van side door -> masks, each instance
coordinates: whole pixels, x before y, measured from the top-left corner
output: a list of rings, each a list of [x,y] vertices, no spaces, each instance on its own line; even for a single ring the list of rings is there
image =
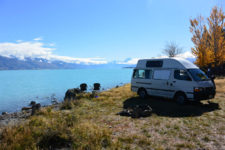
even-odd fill
[[[179,91],[181,91],[185,93],[188,99],[189,98],[193,98],[193,84],[194,84],[191,77],[190,76],[187,71],[188,70],[180,69],[174,69],[173,73],[172,74],[172,79],[169,83],[169,87],[176,92]],[[173,94],[172,98],[174,96]]]
[[[148,90],[152,83],[151,84],[151,80],[152,70],[148,69],[135,69],[133,74],[132,83],[131,81],[132,85],[132,91],[138,92],[136,91],[140,88],[142,88],[146,89],[146,90],[149,95],[149,90]]]
[[[171,69],[155,69],[153,72],[153,77],[152,81],[151,92],[150,90],[151,95],[157,96],[166,97],[166,98],[170,96],[172,91],[171,90],[168,86],[168,83],[170,79],[171,75]]]

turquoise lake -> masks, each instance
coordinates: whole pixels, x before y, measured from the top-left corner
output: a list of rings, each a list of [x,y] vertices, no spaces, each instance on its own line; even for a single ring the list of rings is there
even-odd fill
[[[55,98],[59,101],[63,100],[65,93],[69,88],[77,88],[81,83],[85,83],[88,85],[88,89],[91,90],[93,87],[93,83],[101,83],[101,90],[106,90],[114,87],[117,85],[122,85],[126,83],[130,83],[132,71],[132,69],[124,69],[86,69],[64,70],[20,70],[0,71],[0,113],[5,111],[10,112],[20,111],[22,107],[29,105],[30,101],[35,101],[43,105],[47,105],[51,104],[51,100]]]

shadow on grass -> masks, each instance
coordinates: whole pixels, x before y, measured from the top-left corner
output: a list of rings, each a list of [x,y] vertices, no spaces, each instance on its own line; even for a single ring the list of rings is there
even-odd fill
[[[206,104],[204,104],[200,102],[188,102],[188,103],[184,105],[180,105],[176,103],[172,100],[165,99],[152,97],[149,97],[145,99],[141,99],[138,97],[134,97],[128,99],[123,102],[123,107],[124,109],[128,108],[132,108],[136,106],[136,105],[145,104],[149,104],[153,111],[153,114],[155,114],[159,116],[176,117],[185,117],[196,116],[200,116],[204,113],[214,111],[219,109],[219,105],[218,103],[210,102]]]

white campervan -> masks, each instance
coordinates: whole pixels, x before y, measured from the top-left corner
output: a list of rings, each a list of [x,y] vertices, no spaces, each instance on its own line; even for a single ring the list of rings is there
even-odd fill
[[[138,93],[140,97],[144,98],[148,95],[157,96],[174,99],[179,103],[183,103],[187,100],[197,101],[202,100],[214,98],[215,94],[215,86],[211,80],[206,76],[204,72],[197,67],[197,66],[185,59],[179,58],[163,58],[161,59],[145,59],[139,60],[136,66],[134,69],[132,78],[131,83],[131,90]]]

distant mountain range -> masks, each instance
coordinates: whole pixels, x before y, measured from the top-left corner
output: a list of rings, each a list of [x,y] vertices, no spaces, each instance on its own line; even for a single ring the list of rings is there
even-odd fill
[[[23,60],[21,60],[15,57],[6,57],[0,56],[0,70],[28,70],[47,69],[73,69],[92,68],[114,68],[129,67],[133,67],[136,65],[118,64],[117,65],[116,61],[110,62],[106,64],[85,64],[79,63],[81,64],[73,63],[69,63],[62,61],[51,61],[41,58],[26,58]]]
[[[58,60],[50,61],[46,59],[40,58],[26,58],[22,60],[17,58],[13,56],[9,57],[0,56],[0,70],[29,70],[48,69],[76,69],[95,68],[132,68],[136,66],[136,64],[129,63],[130,60],[131,62],[131,58],[129,58],[125,60],[121,63],[122,62],[112,61],[105,64],[96,64],[74,63],[70,62],[70,63],[64,61]],[[185,58],[188,60],[192,62],[196,61],[195,60],[195,58]]]

